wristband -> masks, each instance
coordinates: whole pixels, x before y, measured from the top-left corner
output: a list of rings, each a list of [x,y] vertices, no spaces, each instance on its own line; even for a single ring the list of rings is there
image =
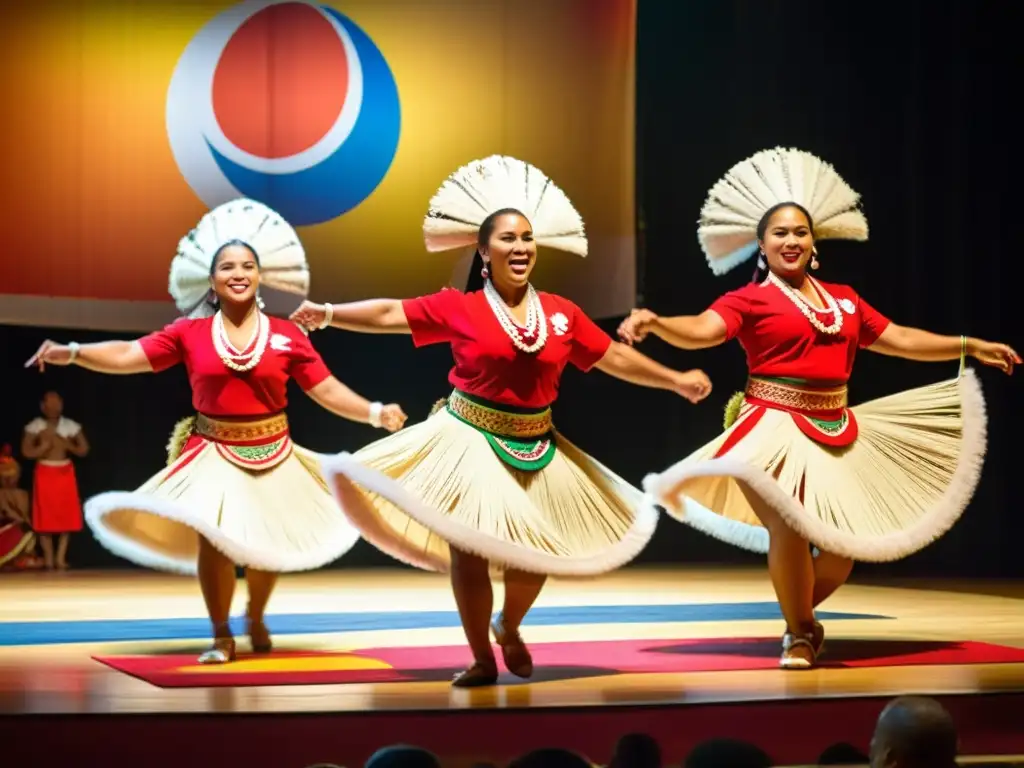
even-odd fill
[[[383,407],[382,402],[374,402],[370,404],[369,415],[369,424],[375,428],[380,428],[382,425],[381,419]]]
[[[324,306],[324,319],[317,328],[321,330],[330,326],[333,318],[333,305],[327,302]]]

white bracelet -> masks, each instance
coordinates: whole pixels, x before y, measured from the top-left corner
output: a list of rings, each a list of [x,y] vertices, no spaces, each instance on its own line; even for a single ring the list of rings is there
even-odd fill
[[[333,318],[333,305],[327,302],[324,306],[324,319],[318,327],[318,329],[324,329],[330,326]]]
[[[370,404],[369,415],[369,424],[375,428],[380,428],[382,425],[381,419],[383,407],[382,402],[374,402]]]
[[[69,364],[74,363],[78,355],[80,348],[80,343],[72,341],[67,346],[69,350],[70,355],[69,360]]]

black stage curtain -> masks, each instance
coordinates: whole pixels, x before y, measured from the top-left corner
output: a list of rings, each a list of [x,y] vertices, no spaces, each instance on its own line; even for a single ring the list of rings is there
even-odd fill
[[[696,243],[696,220],[708,189],[733,164],[759,150],[776,146],[799,147],[825,158],[861,194],[871,233],[868,243],[819,243],[822,279],[849,284],[896,322],[937,332],[1006,341],[1021,350],[1019,263],[1021,251],[1019,165],[1012,140],[1020,132],[1011,111],[1019,81],[1009,4],[993,2],[820,3],[799,1],[666,3],[640,2],[638,61],[638,144],[644,253],[641,289],[644,303],[659,314],[689,314],[701,311],[717,296],[750,280],[753,264],[718,279],[711,274]],[[980,486],[965,516],[941,541],[899,564],[861,567],[860,573],[1023,575],[1019,544],[1024,533],[1013,474],[1021,429],[1021,380],[987,368],[979,373],[990,413],[988,454]],[[705,367],[716,386],[711,407],[673,406],[650,432],[657,445],[647,447],[663,462],[684,453],[721,427],[721,406],[746,377],[743,353],[737,344],[696,354],[672,350],[656,340],[646,345],[661,360]],[[914,363],[861,352],[851,384],[851,399],[858,402],[956,375],[957,363]],[[689,557],[701,544],[678,548],[680,558]]]

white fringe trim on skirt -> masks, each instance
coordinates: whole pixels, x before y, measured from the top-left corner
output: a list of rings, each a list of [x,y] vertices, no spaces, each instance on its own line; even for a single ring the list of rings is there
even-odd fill
[[[108,492],[89,499],[84,508],[85,519],[98,541],[113,554],[150,569],[196,575],[200,535],[237,565],[272,572],[311,571],[337,560],[354,546],[360,536],[341,512],[319,472],[319,455],[294,445],[291,455],[273,468],[259,472],[244,469],[222,457],[211,441],[189,450],[134,492]]]
[[[787,524],[821,550],[860,561],[879,562],[897,560],[918,551],[946,533],[962,515],[978,484],[986,446],[986,411],[982,391],[973,370],[967,369],[961,377],[877,399],[852,408],[860,429],[856,441],[844,448],[827,447],[805,436],[785,410],[767,409],[759,422],[722,457],[713,458],[734,430],[740,429],[755,411],[746,404],[736,422],[716,439],[662,473],[649,475],[644,482],[648,508],[664,507],[671,516],[722,541],[757,552],[768,552],[768,534],[742,493],[741,482],[779,514]]]
[[[658,510],[643,506],[643,494],[560,436],[556,436],[557,454],[545,468],[531,472],[512,469],[496,456],[483,434],[442,409],[426,420],[376,442],[354,454],[344,453],[323,458],[322,470],[340,505],[368,542],[397,559],[427,570],[446,571],[450,568],[450,546],[487,559],[493,566],[563,577],[590,577],[619,568],[640,553],[653,535],[659,516]]]

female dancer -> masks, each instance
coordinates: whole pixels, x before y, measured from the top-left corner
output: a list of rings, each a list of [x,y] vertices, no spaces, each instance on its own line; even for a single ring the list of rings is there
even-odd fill
[[[552,426],[551,407],[567,362],[585,371],[595,368],[632,383],[673,391],[696,403],[708,394],[711,385],[702,371],[680,373],[663,367],[608,337],[572,301],[534,290],[530,283],[538,242],[585,256],[587,246],[581,219],[565,195],[537,169],[513,158],[495,156],[463,167],[447,180],[433,199],[424,226],[428,250],[476,246],[485,283],[482,291],[466,293],[450,289],[408,301],[378,300],[331,306],[307,304],[292,317],[310,327],[335,327],[363,332],[411,333],[414,345],[449,343],[456,361],[448,379],[455,389],[429,419],[392,438],[379,441],[353,455],[342,454],[324,461],[324,471],[343,508],[369,541],[394,557],[429,570],[450,570],[454,595],[475,663],[455,678],[455,687],[493,685],[499,674],[488,634],[493,599],[488,563],[504,570],[505,608],[491,625],[509,671],[523,678],[532,675],[532,660],[518,629],[549,575],[581,576],[607,572],[635,558],[655,531],[657,511],[638,512],[643,495],[562,437]]]
[[[699,238],[713,271],[720,274],[760,251],[759,267],[753,283],[724,295],[701,315],[665,318],[637,309],[619,327],[620,338],[631,344],[653,333],[681,349],[711,348],[737,336],[747,355],[749,376],[745,393],[738,394],[729,406],[725,433],[671,468],[644,480],[650,498],[681,520],[726,542],[768,554],[769,571],[787,624],[780,664],[785,668],[813,667],[825,635],[812,610],[847,580],[853,560],[882,561],[898,559],[919,550],[948,530],[964,510],[976,486],[985,446],[984,400],[973,372],[962,368],[965,353],[1009,373],[1021,358],[1006,345],[961,337],[940,336],[892,323],[847,286],[818,282],[806,272],[818,267],[816,239],[829,238],[867,239],[867,223],[857,206],[859,198],[828,165],[802,151],[765,151],[735,166],[711,191],[702,213]],[[961,360],[961,377],[847,408],[847,386],[857,348],[923,361]],[[809,541],[820,550],[812,557]]]
[[[179,425],[169,447],[168,466],[134,492],[104,493],[86,502],[85,518],[99,541],[113,553],[146,567],[197,574],[215,634],[213,647],[199,658],[200,663],[225,663],[234,659],[236,648],[228,622],[237,565],[245,566],[249,596],[247,628],[255,653],[269,653],[271,642],[263,614],[279,572],[317,569],[346,553],[358,538],[337,507],[320,474],[317,455],[291,443],[285,414],[287,381],[293,378],[314,401],[339,416],[395,431],[403,426],[406,417],[399,406],[368,402],[335,379],[299,328],[290,322],[262,314],[259,296],[261,277],[270,286],[294,292],[303,290],[308,278],[303,250],[294,230],[274,212],[260,204],[243,198],[211,210],[181,243],[171,268],[171,291],[181,312],[189,316],[138,340],[59,345],[47,340],[27,365],[76,364],[101,373],[120,374],[159,372],[183,362],[188,372],[196,415]]]

